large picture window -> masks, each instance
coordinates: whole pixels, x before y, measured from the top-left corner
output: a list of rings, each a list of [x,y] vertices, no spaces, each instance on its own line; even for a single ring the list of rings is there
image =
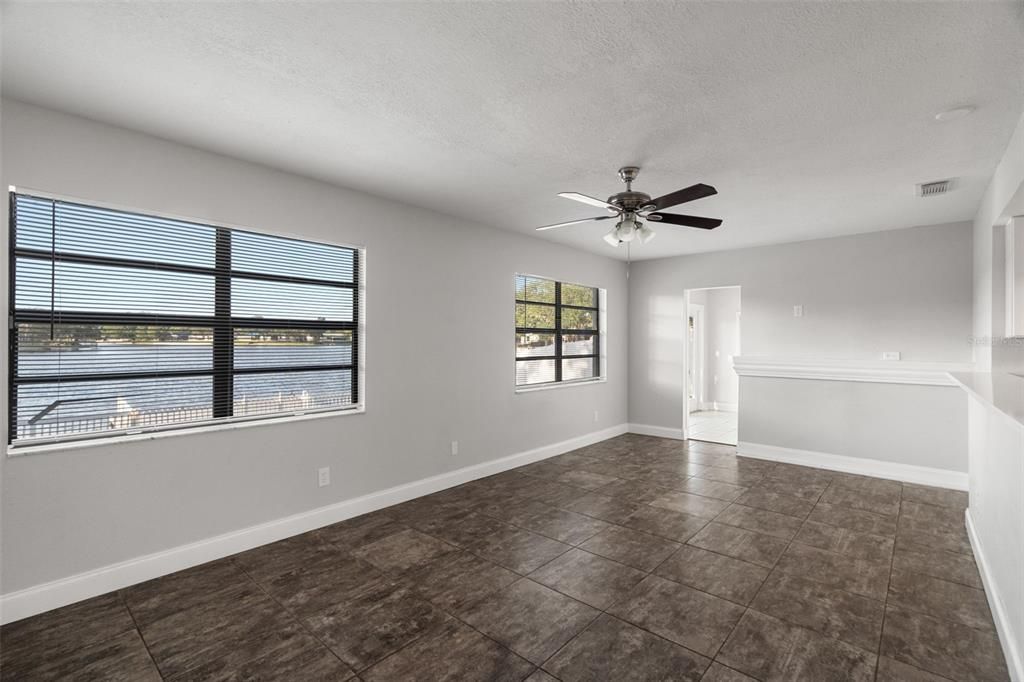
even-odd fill
[[[600,347],[600,291],[596,288],[546,279],[529,275],[516,275],[516,386],[524,386],[593,380],[601,376]]]
[[[12,192],[10,208],[10,416],[9,441],[15,446],[191,426],[204,423],[354,408],[359,405],[359,327],[360,250],[147,215]]]

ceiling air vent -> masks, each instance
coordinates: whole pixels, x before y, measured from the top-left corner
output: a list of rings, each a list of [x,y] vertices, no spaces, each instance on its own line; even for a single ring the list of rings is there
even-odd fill
[[[920,197],[927,197],[934,196],[946,193],[953,189],[954,179],[947,179],[931,182],[916,184],[916,194]]]

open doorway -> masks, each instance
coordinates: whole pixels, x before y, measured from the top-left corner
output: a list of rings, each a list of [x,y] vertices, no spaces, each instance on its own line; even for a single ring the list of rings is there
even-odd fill
[[[740,352],[741,299],[739,286],[686,290],[687,317],[685,351],[686,379],[687,390],[684,411],[684,432],[689,439],[736,445],[738,440],[739,379],[733,367],[733,360]]]

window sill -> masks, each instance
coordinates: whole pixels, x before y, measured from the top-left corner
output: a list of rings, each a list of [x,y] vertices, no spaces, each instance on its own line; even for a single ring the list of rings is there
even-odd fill
[[[355,408],[296,415],[291,415],[262,419],[252,419],[176,429],[135,434],[93,438],[75,441],[53,442],[39,445],[7,446],[7,456],[11,458],[35,454],[52,453],[168,438],[257,427],[364,414],[366,410],[364,404]]]
[[[565,382],[554,382],[529,386],[515,387],[515,393],[527,393],[557,389],[606,383],[606,377]]]

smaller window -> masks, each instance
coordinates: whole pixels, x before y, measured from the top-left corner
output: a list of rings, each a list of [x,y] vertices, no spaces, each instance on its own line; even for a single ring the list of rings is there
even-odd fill
[[[516,328],[516,386],[520,387],[565,382],[577,382],[597,379],[601,377],[600,318],[600,291],[596,288],[526,275],[516,275],[516,299],[515,306]]]

